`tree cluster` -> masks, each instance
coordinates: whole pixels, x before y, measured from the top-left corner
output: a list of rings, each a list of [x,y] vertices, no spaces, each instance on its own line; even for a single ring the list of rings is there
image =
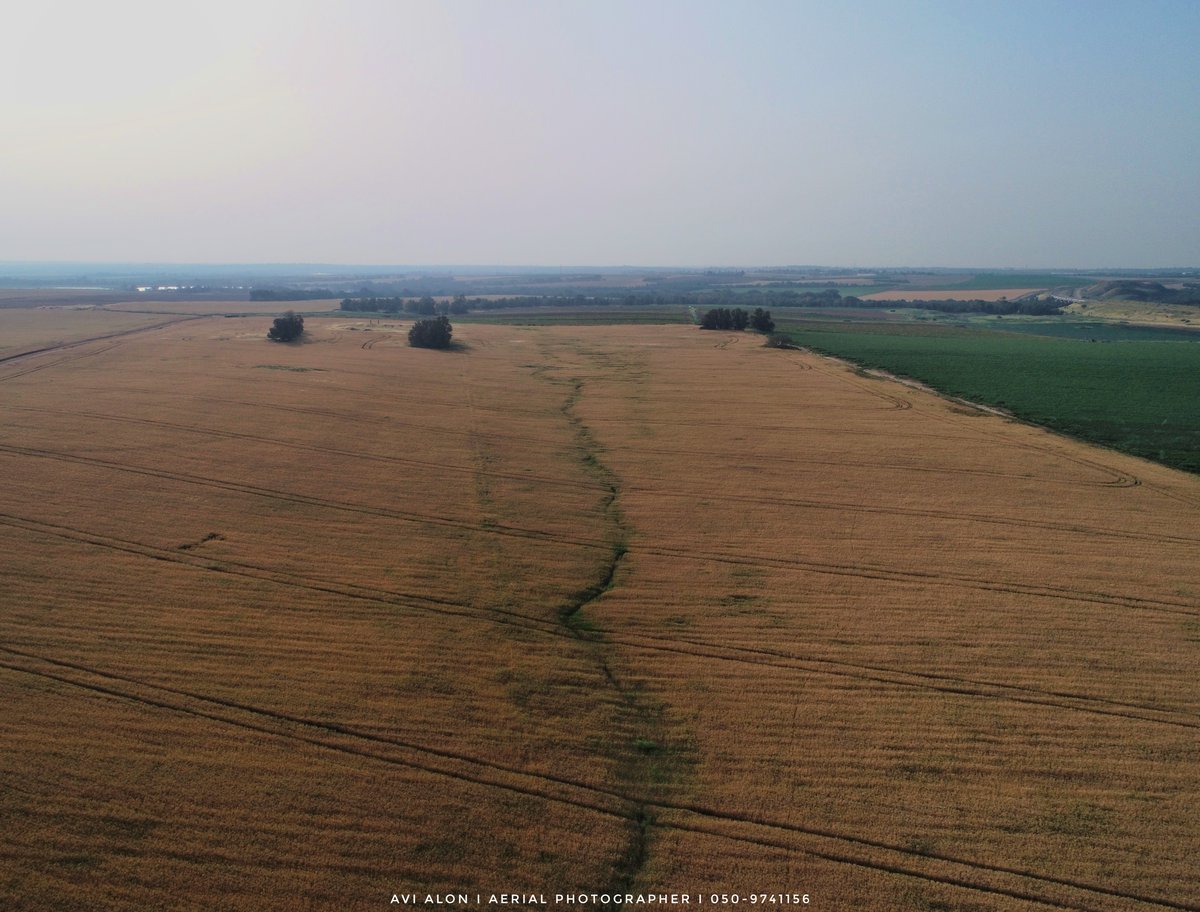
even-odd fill
[[[464,295],[459,295],[449,302],[436,300],[431,296],[426,295],[420,298],[388,297],[376,297],[346,298],[341,301],[341,310],[349,311],[430,316],[437,314],[465,314],[471,309]]]
[[[408,339],[410,346],[439,349],[449,348],[451,344],[452,326],[449,320],[444,314],[433,319],[418,320],[409,330]]]
[[[750,325],[752,329],[759,332],[769,334],[775,329],[775,323],[771,316],[770,312],[760,308],[756,308],[752,313],[750,317]]]
[[[304,322],[303,317],[289,310],[285,315],[275,319],[272,326],[268,331],[267,336],[269,340],[279,342],[291,342],[300,337],[304,330]]]
[[[760,307],[749,313],[741,308],[714,308],[707,311],[700,320],[700,329],[713,329],[743,331],[748,327],[758,332],[769,333],[774,329],[775,324],[769,312]]]
[[[743,331],[749,322],[749,315],[743,308],[714,308],[705,312],[701,319],[700,324],[700,329],[733,330]]]
[[[452,301],[437,301],[429,295],[420,298],[367,296],[342,299],[341,310],[426,316],[519,308],[628,306],[642,308],[652,306],[694,307],[699,310],[728,312],[730,321],[736,311],[769,312],[768,308],[789,307],[843,307],[885,309],[925,309],[948,313],[1015,314],[1046,315],[1059,313],[1068,301],[1030,298],[998,301],[966,300],[905,300],[871,301],[843,295],[835,288],[818,291],[768,290],[752,289],[734,291],[723,289],[684,293],[642,292],[618,295],[525,295],[492,298],[456,296]],[[754,326],[752,319],[747,325],[765,332],[771,331]],[[739,328],[719,325],[705,328]]]
[[[305,290],[285,288],[252,288],[248,297],[252,301],[291,301],[324,300],[336,298],[337,294],[332,289],[311,289]]]

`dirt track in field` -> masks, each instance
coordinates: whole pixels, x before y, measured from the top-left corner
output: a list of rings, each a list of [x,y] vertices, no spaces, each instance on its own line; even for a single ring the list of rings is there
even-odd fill
[[[461,353],[409,350],[401,334],[311,317],[309,343],[282,347],[261,340],[269,320],[202,318],[36,353],[0,366],[0,538],[0,699],[2,808],[9,819],[0,872],[22,909],[88,902],[107,908],[269,908],[273,894],[306,909],[378,908],[394,892],[807,891],[823,909],[1199,909],[1194,797],[1200,782],[1200,576],[1200,481],[1187,475],[1082,445],[804,354],[763,349],[755,338],[679,327],[463,327]]]

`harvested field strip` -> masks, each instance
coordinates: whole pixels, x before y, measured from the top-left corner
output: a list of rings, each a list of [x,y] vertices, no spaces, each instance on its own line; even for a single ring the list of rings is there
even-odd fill
[[[188,402],[205,402],[235,406],[253,411],[271,411],[313,416],[337,421],[352,425],[380,423],[392,427],[411,429],[440,436],[450,436],[473,440],[481,436],[477,431],[447,427],[400,417],[386,410],[368,413],[355,413],[348,410],[283,404],[273,402],[240,400],[217,396],[188,393],[172,393],[149,389],[121,389],[122,396],[133,394],[148,395],[158,400],[167,397]],[[489,440],[515,444],[524,448],[542,451],[547,445],[558,445],[561,441],[525,435],[517,435],[491,431],[482,436]],[[443,412],[468,411],[472,413],[499,411],[474,403],[468,391],[468,404],[446,405],[438,409]],[[529,411],[530,416],[545,417],[544,413]]]
[[[692,656],[867,681],[976,698],[991,698],[1186,728],[1200,728],[1199,715],[1147,704],[1114,701],[1088,695],[891,668],[884,666],[857,664],[767,650],[664,637],[619,635],[597,630],[600,642],[663,653]],[[413,610],[519,626],[540,634],[571,639],[585,638],[577,630],[530,615],[499,608],[478,609],[466,604],[342,583],[335,583],[302,577],[248,564],[200,558],[135,542],[115,540],[90,533],[0,514],[0,525],[186,566],[197,570],[223,572],[319,592]],[[1137,715],[1139,709],[1160,715]],[[428,604],[414,604],[415,599]]]
[[[1058,485],[1077,485],[1093,487],[1134,487],[1137,482],[1121,478],[1115,480],[1091,481],[1078,479],[1048,480],[1036,474],[951,466],[921,465],[896,461],[869,461],[851,458],[836,459],[805,456],[774,454],[754,454],[754,462],[771,462],[800,467],[809,466],[843,466],[901,472],[915,472],[939,475],[959,475],[1044,481]],[[699,456],[724,460],[747,459],[746,455],[735,451],[677,450],[655,447],[638,447],[636,453],[675,456]],[[1105,472],[1111,478],[1113,473]]]
[[[61,358],[55,361],[44,363],[8,374],[0,375],[0,382],[21,378],[53,367],[106,353],[118,347],[122,342],[115,342],[109,345],[93,350]]]
[[[1192,603],[1080,590],[1059,586],[1026,584],[955,574],[900,570],[863,563],[847,564],[759,556],[752,557],[725,552],[702,552],[661,546],[639,547],[635,544],[634,549],[645,553],[703,561],[712,561],[759,567],[765,566],[833,575],[915,584],[970,588],[986,591],[1008,592],[1070,601],[1127,607],[1141,610],[1166,612],[1190,616],[1200,616],[1200,608]]]
[[[121,388],[120,395],[145,394],[160,398],[167,396],[188,400],[218,402],[251,408],[320,415],[344,420],[348,418],[346,410],[315,409],[303,406],[287,406],[274,403],[252,402],[217,397],[140,388]],[[445,401],[437,404],[438,412],[450,414],[460,411],[484,412],[508,416],[546,417],[545,411],[490,407],[478,404],[473,407],[461,402]],[[829,431],[828,423],[806,423],[798,421],[789,424],[739,422],[739,428],[749,431],[781,431],[795,433],[810,430]],[[897,429],[888,429],[889,438],[918,440],[923,442],[942,441],[978,441],[978,434],[935,434]],[[665,428],[712,428],[728,429],[729,422],[717,420],[687,420],[668,417],[655,417],[654,426]],[[396,418],[393,414],[364,415],[362,420],[380,421],[400,427],[409,427],[433,433],[453,433],[434,425]],[[879,432],[850,427],[837,427],[839,436],[858,436],[877,437]],[[627,425],[628,419],[602,416],[589,416],[589,425],[606,424]],[[112,389],[80,386],[80,391],[112,393]],[[430,403],[426,398],[410,397],[412,401]],[[504,439],[525,439],[536,444],[536,438],[509,438]],[[868,467],[874,467],[875,463],[862,463]],[[402,399],[389,393],[389,398]]]
[[[864,563],[847,564],[764,556],[751,557],[734,553],[658,546],[642,546],[635,541],[631,548],[643,553],[697,561],[712,561],[749,566],[764,566],[826,574],[913,584],[972,588],[987,591],[998,591],[1194,616],[1200,616],[1200,609],[1194,603],[1074,589],[1062,586],[1024,584],[963,575],[902,570]],[[444,519],[440,517],[337,502],[210,478],[129,466],[85,457],[0,445],[0,452],[76,462],[179,482],[240,492],[259,497],[384,517],[412,523],[460,528],[481,534],[517,537],[559,545],[609,549],[612,544],[601,540],[555,535],[546,531],[509,525],[481,527],[471,523]]]
[[[726,661],[754,663],[752,656],[762,655],[768,659],[763,663],[777,668],[798,670],[836,677],[842,677],[970,697],[1002,699],[1010,702],[1023,703],[1200,730],[1200,714],[1160,707],[1145,703],[1120,701],[1063,691],[1045,690],[1024,686],[857,663],[852,663],[774,651],[706,642],[701,640],[642,637],[617,637],[613,641],[628,646],[656,651],[670,651]],[[674,644],[687,644],[706,651],[690,651],[679,648]],[[1138,712],[1153,712],[1161,715],[1149,716]]]
[[[1142,483],[1138,477],[1127,472],[1119,470],[1108,464],[1075,455],[1049,445],[1005,440],[1005,444],[1027,451],[1047,455],[1113,476],[1114,480],[1105,484],[1115,487],[1134,487]],[[922,408],[917,411],[924,417],[956,427],[965,427],[964,421],[941,412]],[[977,432],[979,440],[996,441],[1000,435],[993,432],[989,433],[974,427]],[[963,402],[949,396],[951,401]],[[1014,422],[1019,419],[1006,419]]]
[[[178,394],[178,398],[214,402],[248,408],[316,415],[325,418],[350,422],[365,420],[382,421],[391,426],[411,428],[430,435],[477,437],[475,433],[400,418],[390,414],[377,414],[366,416],[348,416],[345,411],[228,399],[219,397]],[[847,465],[903,471],[962,474],[1025,479],[1039,477],[1029,473],[1017,473],[994,470],[918,465],[895,462],[876,462],[851,459],[823,459],[805,456],[774,454],[756,454],[754,459],[800,465]],[[1108,480],[1097,482],[1082,481],[1054,482],[1121,487],[1134,486],[1139,483],[1134,477],[1105,465],[1018,441],[1004,440],[1003,445],[1040,453],[1052,453],[1055,457],[1087,467],[1108,476]],[[743,455],[735,452],[674,449],[639,445],[637,453],[674,456],[695,455],[717,458],[731,458]],[[535,437],[494,432],[483,434],[483,439],[501,441],[512,446],[540,451],[548,442]],[[977,440],[980,435],[973,433],[957,436],[893,433],[893,437],[918,437],[923,440]],[[759,430],[776,430],[799,431],[803,426],[757,426]],[[922,415],[940,419],[944,416],[918,408]],[[655,425],[672,426],[681,423],[656,420]],[[161,395],[157,390],[139,390],[139,392]],[[839,433],[859,433],[852,430],[839,429]],[[814,369],[797,361],[803,369]],[[711,426],[726,427],[714,421]]]
[[[163,321],[148,325],[51,345],[19,352],[0,357],[0,364],[10,363],[18,360],[35,357],[39,355],[68,350],[97,342],[149,332],[192,319],[197,317],[184,317],[180,319]],[[110,347],[101,350],[107,351]]]
[[[598,548],[608,548],[607,543],[597,540],[562,537],[544,531],[494,523],[482,527],[475,523],[450,519],[440,516],[337,501],[219,479],[119,463],[67,453],[4,445],[0,445],[0,452],[15,455],[59,460],[188,484],[215,488],[269,499],[387,518],[405,522],[462,529],[483,534],[519,537],[563,545]]]
[[[139,681],[134,678],[1,647],[25,662],[0,662],[0,667],[146,707],[184,714],[357,757],[415,769],[486,788],[500,789],[632,820],[636,816],[629,806],[634,800],[615,791],[563,777],[531,773],[461,754],[440,750],[323,721]],[[644,806],[656,814],[682,814],[722,826],[652,817],[649,825],[691,830],[722,838],[775,846],[835,862],[1068,909],[1094,909],[1071,895],[1055,896],[1030,892],[1028,881],[1042,889],[1076,891],[1092,900],[1112,898],[1187,912],[1197,912],[1200,907],[1019,869],[975,861],[837,832],[726,812],[700,804],[647,801]],[[909,867],[884,859],[858,857],[818,847],[828,842],[882,852],[932,867],[938,863],[969,872],[970,876]],[[762,829],[818,841],[816,846],[786,842],[778,844],[753,831]],[[384,753],[387,748],[398,748],[400,753]],[[751,833],[729,831],[728,825]],[[53,671],[37,665],[52,665]]]
[[[1057,450],[1047,446],[1025,442],[1005,440],[1005,444],[1032,452],[1052,454],[1056,459],[1062,459],[1114,476],[1113,486],[1122,487],[1135,486],[1140,483],[1136,477],[1114,469],[1110,466]],[[852,365],[833,357],[823,355],[822,359],[847,366],[848,370],[837,370],[808,364],[808,369],[812,369],[873,394],[888,397],[888,395],[873,389],[864,383],[851,379]],[[917,410],[920,415],[959,428],[967,428],[978,433],[977,439],[995,440],[998,435],[993,432],[985,432],[976,427],[969,427],[960,420],[943,413],[925,408],[921,408]],[[804,363],[793,357],[792,362],[798,365]],[[903,399],[909,409],[913,407],[909,400]]]
[[[892,408],[904,410],[913,408],[911,401],[903,396],[884,392],[871,385],[855,380],[849,372],[836,370],[810,363],[803,365],[805,369],[813,370],[844,383],[855,387],[872,396],[891,403]],[[796,365],[803,364],[798,358],[789,359]]]
[[[1200,608],[1193,603],[1081,590],[1060,586],[1026,584],[962,575],[902,570],[864,563],[847,564],[763,556],[751,557],[734,553],[658,546],[643,546],[634,540],[630,549],[644,553],[696,561],[712,561],[749,566],[759,566],[912,584],[972,588],[987,591],[998,591],[1200,617]],[[382,516],[406,522],[462,528],[481,534],[509,536],[563,545],[608,549],[612,543],[599,540],[555,535],[546,531],[508,525],[482,528],[474,524],[427,515],[343,503],[211,478],[129,466],[81,456],[0,445],[0,452],[77,462],[119,471],[250,494],[255,496],[351,512]]]
[[[455,756],[447,752],[412,746],[396,739],[354,731],[332,723],[306,719],[274,711],[141,682],[134,679],[36,657],[41,661],[110,681],[120,681],[141,688],[182,698],[185,702],[171,702],[165,696],[149,696],[120,690],[110,683],[100,684],[71,677],[63,671],[54,672],[1,661],[0,667],[23,674],[41,677],[117,699],[141,704],[147,707],[186,714],[254,731],[268,736],[293,740],[352,755],[408,767],[482,786],[503,789],[537,798],[568,804],[612,816],[625,817],[629,815],[594,797],[610,795],[601,789],[558,780],[541,774],[525,773],[479,760]],[[275,723],[321,730],[331,736],[343,735],[374,744],[393,746],[409,752],[410,756],[394,756],[311,734],[301,734],[285,728],[274,728],[261,721],[249,721],[219,714],[220,710],[231,710]],[[539,789],[531,785],[508,782],[487,772],[519,777],[544,787]],[[585,790],[587,797],[571,793]],[[553,791],[546,790],[547,785],[558,787]],[[439,764],[429,758],[447,761]],[[190,704],[202,703],[202,709]]]
[[[675,498],[787,506],[807,509],[894,516],[906,516],[974,522],[983,524],[1042,529],[1059,532],[1124,540],[1200,544],[1200,538],[1082,526],[1057,522],[961,512],[885,506],[794,498],[783,496],[763,497],[704,491],[690,491],[655,488],[630,487],[628,492],[650,497]]]
[[[208,558],[173,549],[158,548],[133,541],[117,539],[63,526],[58,526],[0,513],[0,524],[40,535],[45,535],[209,572],[227,573],[312,591],[421,611],[471,618],[481,617],[480,611],[464,604],[435,597],[374,589],[357,585],[297,576],[246,563]],[[511,617],[533,625],[540,632],[559,633],[558,627],[545,619],[497,608],[487,610],[485,616],[504,624],[503,617]],[[410,599],[428,603],[423,605],[413,604]]]
[[[27,411],[57,413],[73,417],[157,427],[210,437],[258,442],[291,449],[401,465],[406,465],[474,476],[483,473],[493,477],[522,481],[535,481],[539,483],[585,490],[604,490],[596,485],[530,474],[486,471],[470,465],[457,465],[418,460],[383,454],[377,454],[282,440],[253,434],[179,424],[160,420],[23,406],[10,406],[16,409]]]
[[[885,516],[908,516],[983,523],[992,526],[1046,529],[1057,532],[1134,541],[1156,541],[1198,544],[1200,540],[1189,536],[1134,532],[1061,523],[947,510],[930,510],[786,497],[756,497],[751,494],[732,494],[709,491],[690,491],[677,488],[629,486],[628,491],[656,497],[715,500],[719,502],[793,506],[800,509],[833,511]],[[230,481],[136,466],[58,451],[0,444],[0,451],[16,455],[61,460],[193,484],[206,484],[263,497],[280,497],[301,503],[415,522],[424,522],[459,528],[477,528],[467,523],[456,522],[443,517],[313,497]],[[551,534],[532,529],[511,527],[492,522],[488,528],[502,534],[517,534],[551,539]],[[478,469],[475,473],[493,478],[528,479],[533,476],[491,472],[486,469]],[[541,483],[592,490],[592,486],[556,479],[538,479]],[[568,544],[600,547],[600,542],[556,539]],[[294,445],[271,440],[283,446]],[[369,461],[377,457],[364,455]]]
[[[382,454],[372,454],[286,441],[262,436],[151,419],[40,407],[11,405],[6,407],[25,411],[67,415],[80,418],[154,426],[207,436],[263,442],[284,447],[376,461],[381,461],[461,473],[478,473],[474,467],[442,464]],[[1059,459],[1074,463],[1108,476],[1109,480],[1090,483],[1102,486],[1129,487],[1141,484],[1136,477],[1103,464],[1064,454],[1047,447],[1012,441],[1004,441],[1005,445],[1042,454],[1048,453]],[[494,476],[518,480],[529,480],[586,489],[588,485],[529,474],[485,472]],[[941,472],[954,470],[921,468],[894,464],[869,463],[861,463],[865,467],[884,467],[893,469]],[[798,463],[813,462],[817,464],[847,464],[843,462],[798,459]],[[957,421],[930,412],[927,417],[937,418],[957,425]],[[983,470],[956,470],[974,474],[988,474]],[[791,457],[775,457],[775,459],[785,461]],[[651,447],[641,452],[656,452]],[[667,451],[667,455],[674,455],[677,451]],[[695,455],[717,455],[701,453]]]
[[[208,396],[182,395],[178,398],[235,405],[246,408],[309,414],[353,424],[381,421],[391,426],[411,428],[425,434],[500,442],[509,447],[542,452],[546,446],[558,443],[533,437],[494,432],[482,434],[437,426],[387,415],[349,416],[343,411],[240,401]],[[755,459],[799,466],[850,466],[885,469],[890,471],[964,475],[1020,479],[1035,479],[1041,477],[1035,474],[973,468],[862,460],[853,458],[829,459],[800,455],[755,454]],[[1055,479],[1053,483],[1111,487],[1125,487],[1138,485],[1136,478],[1095,463],[1079,463],[1108,477],[1101,481]],[[645,446],[638,446],[637,453],[673,456],[702,456],[718,459],[744,458],[744,454],[731,451],[713,451]],[[1014,442],[1004,441],[1004,445],[1041,452],[1050,452]],[[53,410],[0,404],[0,407],[48,412]],[[946,440],[973,440],[977,437],[965,435],[961,437],[937,437]],[[934,439],[931,435],[915,435],[893,434],[900,437],[915,436],[923,440]],[[124,416],[105,416],[108,420],[121,421]],[[777,430],[801,430],[796,428],[780,426]],[[281,445],[288,445],[285,441],[271,440]],[[1064,456],[1066,461],[1079,461]]]

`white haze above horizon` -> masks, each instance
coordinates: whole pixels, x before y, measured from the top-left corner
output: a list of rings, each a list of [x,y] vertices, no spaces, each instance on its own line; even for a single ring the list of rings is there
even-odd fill
[[[11,5],[2,16],[8,40],[0,61],[0,260],[698,265],[781,264],[1066,267],[1197,265],[1200,261],[1200,6],[1193,2],[722,2],[384,2],[57,2]]]

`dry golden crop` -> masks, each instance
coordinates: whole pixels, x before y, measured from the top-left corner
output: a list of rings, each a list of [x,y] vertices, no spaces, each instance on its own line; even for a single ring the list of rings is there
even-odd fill
[[[456,327],[459,352],[408,349],[404,321],[308,317],[305,345],[266,343],[267,319],[200,318],[1,364],[0,641],[0,892],[11,909],[378,909],[398,893],[599,892],[806,893],[820,910],[1193,909],[1200,892],[1195,798],[1200,781],[1200,482],[1195,478],[972,410],[805,353],[759,348],[753,337],[677,327]]]

